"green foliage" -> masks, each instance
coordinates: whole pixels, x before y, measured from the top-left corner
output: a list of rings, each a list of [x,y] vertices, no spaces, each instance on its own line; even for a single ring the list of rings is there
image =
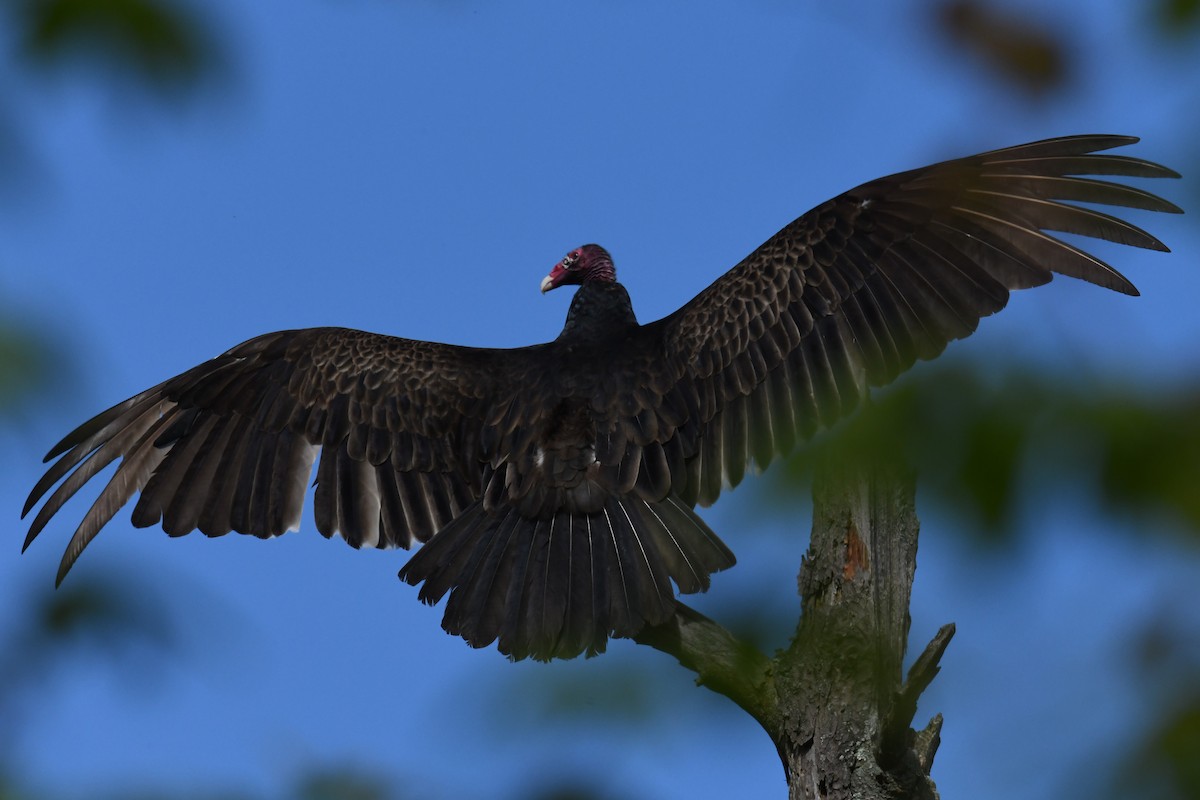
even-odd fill
[[[1107,507],[1139,515],[1167,511],[1180,518],[1193,530],[1200,529],[1200,493],[1196,492],[1200,458],[1200,390],[1188,390],[1155,406],[1131,397],[1119,397],[1093,405],[1087,418],[1082,419],[1083,436],[1094,430],[1101,435],[1100,494]]]
[[[1146,800],[1187,800],[1200,797],[1200,693],[1179,700],[1143,739],[1141,744],[1124,763],[1119,778],[1109,793],[1112,798],[1136,797]]]
[[[775,489],[793,496],[796,480],[806,480],[822,454],[862,458],[899,452],[918,468],[922,490],[934,494],[938,502],[960,514],[974,530],[993,536],[1012,534],[1024,504],[1043,496],[1084,489],[1104,511],[1175,523],[1180,530],[1200,531],[1200,497],[1193,488],[1200,483],[1200,387],[1173,388],[1154,395],[1110,384],[1068,382],[1011,365],[983,372],[966,367],[932,366],[915,373],[862,412],[789,460]]]
[[[25,607],[24,626],[12,632],[0,646],[0,709],[16,698],[19,687],[44,681],[54,665],[73,648],[83,647],[114,660],[129,652],[167,654],[174,651],[176,642],[161,602],[152,602],[154,591],[127,580],[118,581],[92,578],[78,581],[57,591],[39,591],[31,594]],[[13,720],[0,721],[0,731]]]
[[[396,800],[399,796],[385,780],[372,777],[354,768],[320,770],[303,777],[300,782],[295,795],[300,800]]]
[[[1200,797],[1200,723],[1200,697],[1193,697],[1166,720],[1164,724],[1151,739],[1150,755],[1174,791],[1173,797]]]
[[[580,781],[567,782],[561,781],[543,786],[520,794],[521,800],[605,800],[614,796],[601,792],[593,785]]]
[[[1154,7],[1154,11],[1157,24],[1164,33],[1177,36],[1186,33],[1195,33],[1200,26],[1200,0],[1160,0]]]
[[[29,329],[16,326],[8,322],[0,322],[0,422],[7,416],[14,416],[35,393],[46,388],[52,378],[51,372],[53,364],[62,363],[48,343]]]
[[[0,63],[6,74],[21,77],[55,74],[75,80],[83,77],[111,90],[126,90],[125,96],[147,95],[156,107],[193,98],[200,87],[210,84],[224,85],[230,63],[210,12],[202,12],[203,6],[187,7],[172,0],[0,0],[0,26],[13,46],[2,51],[12,57]],[[27,133],[19,115],[6,107],[6,97],[0,92],[0,192],[23,204],[34,194],[41,173],[37,143]]]
[[[188,87],[211,72],[220,61],[215,44],[198,18],[178,4],[156,0],[8,0],[21,52],[30,64],[44,69],[73,65],[80,60],[101,67],[114,76],[157,91],[171,92]]]
[[[934,6],[938,29],[942,35],[959,48],[969,53],[996,77],[1028,94],[1037,96],[1062,86],[1068,76],[1069,59],[1066,52],[1067,45],[1063,32],[1052,30],[1028,15],[999,9],[996,4],[969,0],[939,0]]]
[[[134,593],[127,584],[94,579],[50,594],[33,615],[34,629],[48,645],[91,637],[107,646],[119,646],[123,643],[145,643],[157,649],[168,650],[172,644],[171,625],[159,610],[161,604],[145,602],[148,590],[144,588]]]

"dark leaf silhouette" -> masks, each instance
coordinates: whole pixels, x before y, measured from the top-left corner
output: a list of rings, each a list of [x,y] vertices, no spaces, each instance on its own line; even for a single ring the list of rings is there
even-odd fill
[[[1200,26],[1200,0],[1158,0],[1154,7],[1155,15],[1160,28],[1163,32],[1171,36],[1176,37],[1186,34],[1194,34]]]
[[[1010,9],[1001,10],[994,5],[976,0],[949,0],[936,6],[940,30],[955,43],[968,51],[1004,82],[1036,97],[1059,88],[1070,78],[1067,49],[1060,33],[1052,33],[1043,26]]]
[[[9,4],[14,17],[14,27],[20,36],[21,51],[31,64],[44,68],[57,68],[82,57],[124,79],[158,91],[172,93],[192,85],[210,74],[223,59],[215,42],[208,34],[202,19],[180,4],[161,0],[17,0]]]

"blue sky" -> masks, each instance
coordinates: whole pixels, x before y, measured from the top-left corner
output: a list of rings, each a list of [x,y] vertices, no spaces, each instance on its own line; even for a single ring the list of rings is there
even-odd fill
[[[249,337],[280,328],[338,325],[466,344],[513,347],[557,336],[570,291],[539,296],[537,283],[565,251],[590,240],[609,248],[643,322],[671,312],[796,215],[861,181],[933,161],[1062,133],[1136,133],[1145,141],[1130,153],[1185,169],[1195,164],[1195,56],[1156,47],[1134,2],[1071,0],[1041,14],[1072,29],[1087,77],[1067,97],[1033,105],[980,77],[976,63],[930,36],[924,3],[664,3],[284,2],[216,3],[234,60],[234,80],[177,114],[161,115],[87,81],[38,82],[11,99],[39,161],[36,191],[4,208],[0,293],[6,312],[49,329],[77,357],[71,377],[16,430],[0,430],[7,456],[0,506],[11,510],[0,567],[0,626],[15,626],[27,592],[51,587],[60,553],[87,503],[73,502],[22,558],[17,513],[50,445],[82,419]],[[305,530],[269,543],[232,536],[217,541],[132,530],[123,511],[83,556],[75,573],[138,575],[181,630],[178,658],[129,658],[117,667],[84,651],[38,685],[14,750],[32,785],[63,797],[189,781],[198,791],[243,788],[275,796],[312,765],[360,764],[425,797],[503,797],[560,772],[596,780],[620,797],[784,796],[782,773],[770,742],[753,722],[661,654],[618,641],[604,658],[549,666],[508,663],[493,650],[475,651],[439,630],[440,615],[394,578],[404,553],[357,552]],[[1029,510],[1038,527],[1008,551],[981,551],[961,541],[953,520],[921,507],[924,528],[913,610],[914,650],[950,619],[960,630],[918,715],[947,717],[934,775],[944,796],[1049,798],[1123,741],[1125,722],[1142,716],[1121,652],[1144,615],[1171,609],[1200,578],[1200,558],[1159,536],[1142,543],[1120,529],[1145,521],[1102,519],[1076,496]],[[957,355],[1011,354],[1095,375],[1122,368],[1151,386],[1179,385],[1199,370],[1195,219],[1130,215],[1174,247],[1174,256],[1097,247],[1144,292],[1136,301],[1065,280],[1020,296],[973,338],[950,348]],[[718,615],[723,603],[788,613],[810,520],[765,512],[751,481],[705,513],[741,561],[696,605]],[[604,715],[611,666],[656,676],[650,716]],[[592,717],[560,719],[545,696],[563,683]],[[1187,180],[1152,187],[1185,206],[1198,192]]]

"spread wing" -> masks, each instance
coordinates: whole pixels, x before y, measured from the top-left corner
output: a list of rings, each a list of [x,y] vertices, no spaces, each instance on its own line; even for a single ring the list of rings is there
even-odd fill
[[[59,583],[86,546],[121,507],[140,491],[131,519],[138,528],[161,524],[174,537],[198,529],[210,537],[234,531],[265,538],[297,529],[312,470],[319,451],[314,508],[317,529],[327,538],[339,533],[351,546],[404,547],[426,540],[480,495],[485,456],[480,441],[496,402],[511,397],[536,359],[537,347],[514,350],[477,349],[410,340],[338,328],[315,328],[262,335],[110,408],[67,435],[46,457],[57,459],[33,489],[23,510],[23,517],[58,483],[35,517],[25,542],[27,548],[58,510],[93,476],[117,459],[122,461],[79,525],[64,554],[58,574]]]
[[[439,533],[400,573],[431,603],[451,591],[443,626],[479,647],[499,637],[502,652],[548,658],[602,650],[608,635],[628,636],[675,613],[671,580],[685,593],[704,590],[710,573],[732,565],[733,557],[690,507],[714,502],[724,485],[737,485],[750,461],[762,465],[858,405],[867,392],[974,330],[980,318],[1003,308],[1011,290],[1043,284],[1057,272],[1132,295],[1136,289],[1109,265],[1045,232],[1059,231],[1165,251],[1158,239],[1119,219],[1074,203],[1179,212],[1174,205],[1136,188],[1083,176],[1178,177],[1164,167],[1134,158],[1096,153],[1136,141],[1130,137],[1082,136],[1043,141],[922,168],[867,183],[812,210],[786,227],[676,313],[642,329],[630,323],[602,342],[564,341],[515,350],[472,349],[331,328],[278,332],[254,339],[105,411],[69,434],[46,458],[57,459],[30,494],[24,514],[50,493],[31,524],[26,547],[85,482],[119,458],[121,462],[74,534],[60,565],[59,582],[100,529],[138,492],[132,523],[144,527],[160,523],[169,534],[241,532],[267,538],[296,528],[314,463],[317,473],[314,509],[319,532],[342,535],[352,546],[405,547]],[[606,310],[597,293],[606,292],[622,320],[629,309],[623,288],[586,288],[595,313]]]
[[[667,488],[689,503],[712,504],[724,485],[738,485],[750,460],[761,466],[857,406],[871,387],[886,384],[919,359],[935,358],[949,341],[972,334],[981,318],[1004,308],[1011,290],[1045,284],[1056,272],[1127,294],[1137,294],[1133,285],[1108,264],[1045,231],[1065,232],[1161,251],[1168,249],[1150,234],[1122,220],[1073,203],[1097,204],[1178,213],[1178,207],[1138,188],[1082,176],[1179,177],[1173,170],[1136,158],[1095,153],[1138,141],[1132,137],[1088,135],[1042,141],[933,165],[868,182],[821,205],[789,224],[677,312],[644,328],[643,357],[625,378],[626,391],[634,397],[625,430],[641,466],[639,482]]]

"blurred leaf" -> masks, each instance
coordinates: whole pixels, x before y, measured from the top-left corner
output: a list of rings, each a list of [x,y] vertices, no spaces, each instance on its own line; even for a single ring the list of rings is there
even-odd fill
[[[171,629],[167,620],[158,610],[159,604],[148,603],[142,591],[135,596],[125,585],[118,586],[110,582],[91,579],[55,591],[34,617],[46,642],[60,642],[93,636],[109,648],[129,643],[148,644],[158,649],[168,649],[172,643]]]
[[[22,605],[24,624],[0,640],[0,799],[25,796],[9,782],[18,776],[7,756],[14,740],[22,734],[25,714],[37,714],[44,688],[77,647],[84,646],[110,659],[131,655],[138,656],[120,664],[116,674],[135,680],[141,692],[153,663],[144,657],[146,653],[167,653],[174,649],[175,637],[160,604],[149,587],[129,581],[80,580],[60,590],[28,593]]]
[[[205,82],[224,76],[229,59],[213,30],[213,15],[169,0],[0,0],[0,25],[14,45],[14,63],[6,65],[11,73],[28,75],[35,71],[68,73],[75,77],[100,78],[113,85],[146,91],[159,101],[182,98]],[[0,196],[26,207],[40,183],[41,171],[37,150],[21,123],[21,109],[0,107]]]
[[[1009,8],[1003,11],[977,0],[943,0],[935,6],[939,28],[953,42],[976,56],[999,77],[1028,94],[1041,95],[1064,84],[1068,74],[1066,48],[1059,35]]]
[[[959,473],[967,502],[980,516],[986,528],[994,528],[1011,524],[1013,510],[1016,503],[1015,494],[1020,458],[1027,445],[1028,428],[1011,416],[985,415],[967,428],[963,445],[962,467]]]
[[[31,64],[45,68],[73,65],[78,60],[99,65],[116,76],[131,80],[138,85],[167,93],[187,88],[212,73],[221,60],[215,42],[197,16],[188,12],[180,4],[158,0],[8,0],[14,14],[13,26],[20,41],[21,51]]]
[[[28,329],[9,322],[0,322],[0,420],[17,415],[25,404],[29,402],[36,393],[46,390],[52,383],[58,370],[66,360],[49,342],[41,338]]]
[[[266,800],[261,795],[239,790],[212,790],[196,792],[174,787],[163,789],[124,789],[101,796],[113,800]]]
[[[7,774],[0,768],[0,800],[29,800],[32,796],[19,790],[17,786]]]
[[[0,644],[0,708],[13,699],[22,685],[45,678],[54,664],[70,649],[83,645],[112,658],[131,652],[169,653],[175,649],[176,641],[170,622],[149,586],[91,578],[72,581],[58,590],[35,594],[27,599],[24,627],[16,631]],[[12,724],[12,720],[0,720],[0,724]],[[139,659],[138,664],[149,666],[144,660]]]
[[[524,790],[518,795],[521,800],[610,800],[614,795],[580,779],[562,779]]]
[[[1151,800],[1200,800],[1200,629],[1194,616],[1193,591],[1183,586],[1183,594],[1174,600],[1166,600],[1159,610],[1132,628],[1129,641],[1120,645],[1132,668],[1130,680],[1142,697],[1142,706],[1149,711],[1150,726],[1130,724],[1133,735],[1108,796],[1119,798],[1134,796]]]
[[[1167,692],[1174,696],[1176,686],[1187,685],[1200,691],[1200,620],[1195,619],[1191,613],[1191,591],[1188,596],[1177,599],[1146,618],[1134,633],[1128,649],[1132,665],[1138,673],[1137,681],[1151,693]]]
[[[1154,11],[1156,20],[1161,31],[1167,34],[1176,36],[1188,33],[1193,33],[1200,28],[1200,0],[1160,0],[1155,4]]]
[[[295,796],[301,800],[395,800],[401,796],[397,791],[384,780],[353,768],[322,769],[301,779]]]
[[[809,479],[812,466],[825,451],[844,457],[873,458],[875,453],[900,452],[919,470],[922,489],[965,518],[973,529],[995,537],[1012,533],[1023,503],[1033,499],[1030,490],[1052,495],[1075,488],[1089,488],[1103,510],[1171,522],[1195,533],[1200,527],[1200,403],[1200,387],[1148,395],[1116,387],[1072,383],[1018,369],[992,367],[986,376],[974,369],[942,365],[915,374],[854,417],[790,458],[773,490],[781,495],[795,495],[795,481]]]
[[[657,678],[659,671],[653,668],[630,665],[625,669],[600,669],[589,671],[588,680],[581,682],[576,675],[565,670],[539,669],[510,674],[515,680],[513,691],[522,692],[527,699],[524,710],[532,720],[557,720],[572,723],[583,717],[614,720],[643,721],[661,706],[657,701],[663,691],[670,692]]]
[[[1193,798],[1200,797],[1200,697],[1196,697],[1168,721],[1155,739],[1157,762],[1180,797]]]
[[[1113,797],[1137,797],[1146,800],[1195,800],[1200,797],[1200,694],[1181,699],[1164,717],[1145,739],[1141,747],[1134,746],[1134,753],[1126,762],[1116,783],[1109,794]]]
[[[1107,504],[1115,508],[1124,507],[1141,514],[1148,510],[1169,509],[1183,517],[1193,527],[1200,527],[1200,492],[1196,492],[1200,454],[1200,398],[1194,396],[1177,398],[1162,404],[1149,404],[1132,399],[1113,398],[1092,408],[1090,419],[1080,420],[1085,425],[1091,427],[1102,437],[1103,450],[1101,494]]]

